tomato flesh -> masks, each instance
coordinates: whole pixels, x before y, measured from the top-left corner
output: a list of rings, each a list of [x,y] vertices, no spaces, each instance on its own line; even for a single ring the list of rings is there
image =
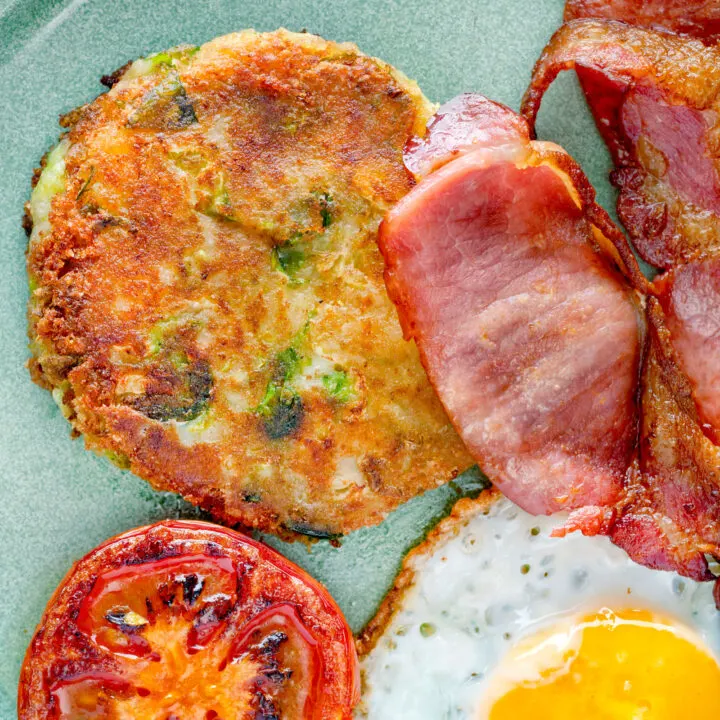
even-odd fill
[[[165,606],[171,606],[186,618],[195,617],[192,628],[188,634],[188,647],[191,652],[197,652],[224,626],[223,618],[236,601],[237,574],[230,559],[198,555],[194,556],[176,556],[146,563],[125,566],[101,575],[90,593],[81,604],[77,625],[98,643],[113,651],[139,657],[152,652],[149,643],[143,636],[143,629],[152,624],[155,616]],[[199,603],[202,595],[206,599]]]
[[[90,718],[107,715],[106,711],[109,703],[116,697],[126,696],[134,691],[129,682],[112,673],[94,672],[89,672],[75,676],[69,680],[56,683],[51,691],[56,705],[57,715],[61,718]]]
[[[136,531],[100,547],[79,563],[58,591],[30,648],[21,674],[18,720],[75,720],[96,718],[131,720],[349,720],[357,695],[357,660],[348,627],[327,592],[304,573],[270,549],[231,531],[199,523],[169,522]],[[169,547],[146,541],[145,534],[160,533]],[[113,542],[125,553],[118,560]],[[173,533],[181,533],[181,543],[173,539]],[[130,552],[135,544],[142,551]]]

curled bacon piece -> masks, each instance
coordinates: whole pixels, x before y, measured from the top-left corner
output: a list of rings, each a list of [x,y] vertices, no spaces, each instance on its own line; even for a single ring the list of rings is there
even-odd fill
[[[649,288],[648,314],[649,338],[641,385],[641,419],[638,458],[626,481],[626,500],[608,527],[613,539],[635,558],[650,566],[677,570],[697,579],[709,579],[708,557],[717,557],[720,535],[720,267],[720,45],[714,44],[720,30],[720,4],[669,0],[660,2],[569,0],[565,13],[569,21],[554,35],[534,69],[532,81],[523,102],[523,113],[533,125],[543,94],[560,71],[575,68],[600,131],[612,153],[616,168],[610,179],[620,188],[617,211],[642,258],[666,271]],[[603,20],[574,19],[600,16]],[[681,35],[656,28],[688,33]]]
[[[720,297],[720,267],[708,262],[700,272],[682,269],[651,286],[640,273],[624,237],[594,201],[594,192],[575,162],[556,144],[532,141],[516,119],[507,126],[508,108],[465,95],[452,102],[456,125],[447,111],[422,140],[409,143],[405,164],[426,176],[387,216],[379,232],[389,293],[397,306],[407,339],[415,339],[428,375],[455,426],[479,464],[501,491],[524,509],[535,514],[572,511],[557,534],[578,530],[588,534],[606,534],[641,564],[676,571],[699,580],[714,579],[708,560],[720,556],[720,455],[700,424],[692,390],[712,376],[714,364],[698,358],[691,381],[682,370],[670,336],[678,322],[687,333],[687,354],[713,330],[700,322],[703,298],[710,297],[707,282]]]
[[[715,578],[708,568],[708,557],[720,555],[720,451],[703,433],[698,421],[690,384],[679,366],[660,305],[653,297],[648,300],[648,345],[641,383],[641,437],[638,463],[631,468],[627,479],[624,502],[610,533],[614,542],[624,548],[633,559],[642,564],[658,569],[673,570],[697,580],[711,580]]]
[[[651,264],[663,268],[720,251],[720,177],[716,166],[720,160],[720,99],[720,47],[710,47],[690,38],[609,21],[577,20],[565,24],[554,35],[534,69],[532,80],[523,102],[522,112],[533,126],[544,92],[561,70],[576,69],[600,131],[612,152],[617,169],[610,178],[620,189],[617,211],[641,257]]]
[[[483,147],[491,148],[530,140],[528,122],[505,106],[473,93],[465,93],[454,98],[441,106],[429,121],[426,136],[411,138],[405,147],[404,164],[417,178],[423,177],[460,154]]]
[[[614,265],[635,265],[623,239],[594,201],[592,188],[570,157],[555,145],[530,141],[527,132],[500,133],[509,109],[465,97],[465,104],[480,114],[477,125],[502,141],[467,148],[467,119],[458,125],[454,142],[447,123],[438,137],[433,124],[425,142],[409,146],[406,165],[417,168],[415,153],[452,160],[423,180],[384,220],[379,242],[386,261],[386,281],[391,297],[398,306],[406,336],[416,340],[430,378],[465,443],[500,489],[524,509],[537,514],[588,506],[603,507],[617,502],[636,440],[637,420],[634,399],[641,354],[641,323],[636,294]]]
[[[691,35],[712,44],[720,35],[720,2],[704,0],[567,0],[565,11],[565,21],[583,18],[591,18],[623,21],[629,24]]]

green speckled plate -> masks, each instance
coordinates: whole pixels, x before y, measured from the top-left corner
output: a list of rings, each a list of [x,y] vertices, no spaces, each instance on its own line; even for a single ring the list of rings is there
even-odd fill
[[[0,0],[0,133],[2,152],[0,179],[0,236],[2,264],[0,283],[0,451],[2,459],[0,517],[0,720],[14,719],[17,676],[22,657],[47,600],[71,563],[107,537],[160,518],[196,515],[196,511],[174,495],[153,492],[146,483],[85,451],[81,441],[70,440],[69,427],[48,393],[31,384],[26,368],[25,310],[27,291],[24,265],[25,237],[19,223],[33,168],[58,134],[57,116],[95,97],[101,90],[98,79],[131,59],[181,43],[199,44],[215,36],[243,28],[308,30],[334,40],[356,42],[363,51],[383,58],[417,80],[428,97],[441,102],[463,91],[478,91],[517,109],[535,59],[561,19],[563,0],[336,0],[327,3],[314,0],[125,0]],[[394,576],[403,555],[447,509],[460,490],[449,485],[414,500],[391,515],[383,525],[349,535],[338,550],[322,542],[311,550],[270,541],[327,585],[356,631],[370,618]],[[615,202],[606,176],[611,164],[571,74],[554,85],[546,100],[538,133],[563,145],[581,162],[608,210]]]

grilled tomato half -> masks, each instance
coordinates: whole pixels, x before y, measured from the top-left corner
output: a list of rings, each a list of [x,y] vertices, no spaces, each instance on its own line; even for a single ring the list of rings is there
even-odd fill
[[[96,548],[74,566],[53,595],[28,650],[21,672],[18,705],[19,720],[100,718],[158,720],[336,720],[350,718],[358,697],[358,668],[352,635],[339,608],[321,585],[275,551],[236,532],[203,522],[167,521],[123,534]]]

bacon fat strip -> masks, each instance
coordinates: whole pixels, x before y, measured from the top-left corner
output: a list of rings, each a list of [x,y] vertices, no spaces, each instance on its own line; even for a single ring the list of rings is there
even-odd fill
[[[617,211],[641,257],[661,269],[720,252],[720,178],[716,166],[720,158],[720,47],[709,47],[692,38],[602,20],[577,20],[565,24],[554,35],[534,69],[531,83],[523,102],[522,112],[533,127],[544,92],[561,70],[576,69],[599,128],[614,157],[616,168],[610,179],[620,188]]]
[[[499,144],[483,143],[473,150],[467,143],[467,125],[459,124],[456,142],[448,142],[447,132],[434,146],[432,127],[427,143],[409,148],[406,164],[413,166],[413,153],[437,149],[435,165],[454,157],[423,180],[386,216],[380,231],[380,246],[386,261],[386,285],[399,311],[406,337],[416,340],[426,370],[454,424],[482,468],[502,492],[527,511],[546,514],[576,508],[596,508],[598,513],[618,502],[637,441],[636,392],[641,359],[643,330],[638,295],[615,265],[635,263],[620,234],[594,200],[594,192],[575,162],[556,145],[529,141],[526,133],[507,133]],[[491,134],[492,118],[501,123],[509,110],[477,102],[474,109],[483,115],[478,124]]]
[[[605,19],[622,21],[632,25],[666,30],[691,35],[709,43],[715,42],[720,35],[720,2],[716,0],[568,0],[565,9],[565,21],[583,18]]]

